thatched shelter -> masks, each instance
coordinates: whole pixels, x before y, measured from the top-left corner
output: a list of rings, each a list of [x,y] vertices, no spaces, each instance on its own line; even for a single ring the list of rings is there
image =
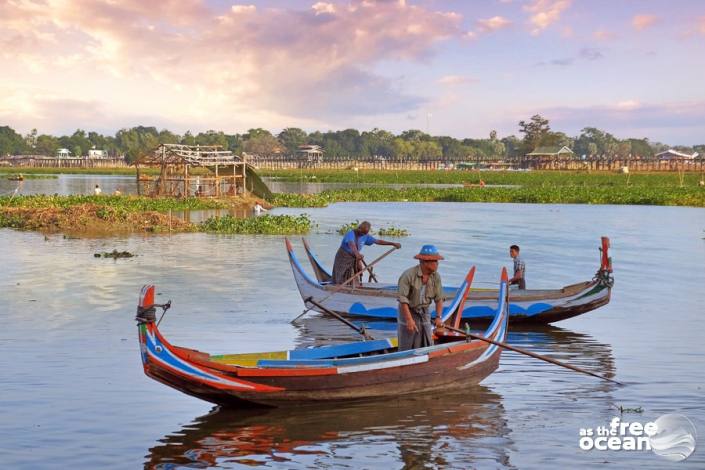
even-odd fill
[[[152,153],[144,156],[136,161],[138,193],[143,195],[185,197],[193,196],[204,197],[215,197],[245,195],[250,191],[262,197],[267,197],[269,191],[257,176],[245,159],[235,155],[219,146],[192,146],[177,144],[162,144]],[[159,176],[151,176],[141,173],[140,169],[146,167],[156,167],[160,169]],[[193,168],[203,168],[207,170],[194,172]],[[248,182],[248,178],[253,180]]]

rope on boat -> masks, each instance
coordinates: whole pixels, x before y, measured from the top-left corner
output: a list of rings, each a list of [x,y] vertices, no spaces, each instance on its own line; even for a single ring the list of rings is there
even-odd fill
[[[611,289],[614,285],[614,276],[609,270],[605,269],[599,269],[593,278],[593,280],[604,286]]]
[[[147,306],[142,307],[138,306],[137,309],[137,314],[135,319],[137,320],[138,324],[149,323],[156,321],[156,308],[162,308],[162,313],[158,321],[156,326],[158,327],[162,320],[166,312],[171,306],[171,299],[167,303],[163,304],[154,304]]]

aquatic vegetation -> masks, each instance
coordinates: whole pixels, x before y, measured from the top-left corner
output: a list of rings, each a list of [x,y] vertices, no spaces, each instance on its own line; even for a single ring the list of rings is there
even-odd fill
[[[321,194],[308,194],[286,193],[274,193],[270,201],[273,206],[277,207],[325,207],[330,203],[336,201],[331,201]]]
[[[137,256],[137,255],[127,251],[119,251],[115,249],[111,252],[94,253],[94,258],[109,258],[116,259],[127,258],[131,258]]]
[[[51,174],[43,174],[21,173],[13,173],[5,177],[9,180],[15,180],[46,179],[57,179],[58,176]]]
[[[357,228],[361,222],[358,220],[356,220],[349,223],[345,224],[344,224],[337,230],[338,234],[343,235],[344,235],[351,230],[353,230]]]
[[[675,172],[647,172],[623,174],[614,172],[544,171],[455,171],[371,170],[318,170],[307,169],[303,170],[260,170],[260,176],[276,177],[280,181],[303,181],[352,183],[399,184],[448,184],[479,183],[480,178],[488,185],[549,186],[664,186],[680,187],[682,175],[684,186],[697,186],[700,179],[700,172],[690,172],[680,175]]]
[[[205,199],[192,197],[188,198],[154,198],[126,195],[117,196],[109,195],[70,195],[66,196],[52,195],[29,195],[16,197],[6,196],[0,197],[0,207],[45,208],[65,208],[85,204],[92,204],[129,212],[153,211],[164,212],[171,210],[189,210],[226,208],[231,205],[226,201],[214,199]]]
[[[278,205],[292,207],[312,207],[311,200],[317,203],[322,201],[335,202],[376,202],[380,201],[447,202],[537,203],[566,204],[607,204],[684,206],[705,207],[705,189],[696,187],[667,187],[657,186],[649,187],[632,185],[619,187],[574,185],[576,186],[564,186],[469,188],[406,188],[397,190],[389,188],[365,188],[330,190],[317,195],[296,195],[299,197],[278,199],[276,194],[274,199]]]
[[[205,232],[236,234],[275,234],[279,235],[288,234],[306,234],[311,230],[312,222],[307,214],[301,214],[297,216],[287,215],[267,215],[258,217],[244,218],[237,218],[229,215],[220,217],[212,217],[198,225],[198,230]]]
[[[377,231],[377,235],[381,236],[392,237],[404,237],[412,235],[408,230],[400,227],[391,226],[389,227],[382,227]]]
[[[108,234],[112,233],[141,231],[145,232],[176,231],[193,231],[193,225],[164,213],[155,211],[133,211],[118,207],[102,206],[95,204],[86,203],[72,205],[65,207],[48,206],[40,207],[6,207],[0,206],[0,227],[5,227],[26,230],[35,230],[47,232],[84,232]]]

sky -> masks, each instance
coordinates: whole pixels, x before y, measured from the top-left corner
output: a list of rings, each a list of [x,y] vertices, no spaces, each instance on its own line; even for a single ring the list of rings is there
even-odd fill
[[[264,1],[247,3],[213,0],[0,0],[0,125],[8,125],[24,133],[35,127],[40,133],[65,134],[78,128],[106,133],[138,125],[150,125],[180,133],[214,129],[236,134],[258,126],[276,132],[286,127],[320,130],[383,128],[395,132],[415,128],[437,135],[482,138],[495,129],[502,136],[518,133],[518,121],[539,113],[550,120],[552,129],[576,135],[587,125],[604,129],[620,137],[645,137],[663,143],[689,145],[705,143],[705,0],[432,0]]]

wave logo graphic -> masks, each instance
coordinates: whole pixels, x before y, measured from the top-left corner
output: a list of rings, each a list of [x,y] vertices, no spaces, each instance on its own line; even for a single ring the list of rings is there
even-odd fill
[[[674,462],[681,461],[687,458],[694,452],[696,440],[696,429],[692,422],[685,416],[678,414],[665,414],[657,419],[654,423],[656,424],[657,430],[655,434],[649,436],[649,441],[653,452],[662,457]]]

